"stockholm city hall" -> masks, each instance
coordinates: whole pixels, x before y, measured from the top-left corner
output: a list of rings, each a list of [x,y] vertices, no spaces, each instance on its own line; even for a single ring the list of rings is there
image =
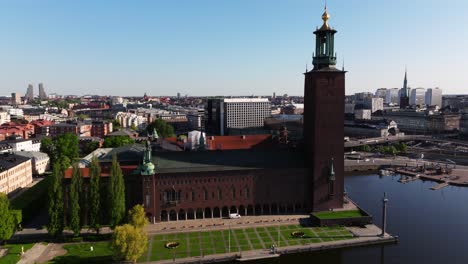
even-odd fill
[[[100,158],[104,179],[112,156],[116,154],[124,173],[126,188],[126,206],[130,207],[136,204],[143,204],[148,218],[154,222],[227,217],[231,212],[243,215],[299,214],[342,208],[344,201],[344,115],[345,71],[336,69],[336,56],[334,52],[334,36],[337,31],[327,24],[330,17],[326,9],[322,16],[323,25],[315,31],[316,45],[312,70],[305,72],[304,103],[304,141],[297,144],[288,144],[287,131],[262,138],[255,147],[245,150],[223,150],[168,152],[152,151],[150,145],[133,144],[112,150],[107,156]],[[84,178],[89,177],[86,168],[81,172]],[[213,136],[222,141],[223,136]],[[239,136],[239,142],[246,139]]]

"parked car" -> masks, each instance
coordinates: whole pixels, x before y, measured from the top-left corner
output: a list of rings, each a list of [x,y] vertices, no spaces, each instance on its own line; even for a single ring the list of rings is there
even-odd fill
[[[229,218],[232,219],[237,219],[241,218],[241,215],[237,213],[231,213],[233,214],[229,214]]]

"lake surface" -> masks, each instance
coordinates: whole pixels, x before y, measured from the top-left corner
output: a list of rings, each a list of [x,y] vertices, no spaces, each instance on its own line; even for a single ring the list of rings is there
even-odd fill
[[[449,264],[468,263],[468,188],[450,186],[436,191],[430,190],[437,183],[419,180],[404,184],[398,182],[399,176],[356,175],[345,177],[345,186],[350,198],[356,202],[365,210],[374,216],[374,223],[381,227],[382,198],[385,191],[389,199],[387,232],[400,237],[400,244],[346,249],[317,254],[307,254],[283,256],[279,259],[251,262],[256,264],[263,263],[312,263],[345,264],[357,263],[364,264],[391,264],[395,263],[402,264],[422,263],[427,264]]]

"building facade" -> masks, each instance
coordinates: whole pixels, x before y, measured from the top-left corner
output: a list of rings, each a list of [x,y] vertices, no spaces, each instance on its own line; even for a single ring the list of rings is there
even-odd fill
[[[271,104],[267,98],[231,98],[229,99],[208,99],[206,110],[206,128],[208,132],[218,135],[224,135],[229,134],[229,130],[238,130],[252,128],[260,128],[264,126],[264,119],[271,116]]]
[[[0,157],[0,192],[7,194],[11,193],[27,186],[32,183],[32,172],[31,159],[16,155],[7,153],[3,153]]]
[[[425,104],[429,106],[437,106],[442,107],[442,90],[438,88],[428,88],[425,94]]]
[[[45,153],[37,151],[17,151],[13,153],[16,155],[31,159],[32,171],[33,175],[41,175],[45,173],[50,167],[50,160],[49,156]]]

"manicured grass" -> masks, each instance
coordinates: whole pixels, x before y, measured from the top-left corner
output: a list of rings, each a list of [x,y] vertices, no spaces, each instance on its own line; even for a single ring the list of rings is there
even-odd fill
[[[5,264],[16,264],[21,258],[21,247],[24,247],[24,252],[31,248],[34,244],[8,244],[4,246],[1,247],[3,248],[7,248],[8,250],[7,254],[1,258],[0,259],[0,263]]]
[[[264,227],[215,231],[154,235],[152,247],[147,254],[140,258],[140,262],[149,259],[150,261],[169,260],[174,258],[182,258],[202,256],[212,254],[220,254],[229,252],[229,236],[230,238],[230,252],[246,251],[270,248],[273,244],[278,245],[278,225],[271,227]],[[351,233],[342,227],[305,227],[298,225],[291,225],[287,226],[280,226],[280,246],[284,246],[301,245],[352,238]],[[168,249],[163,246],[170,241],[175,241],[181,243],[177,249]],[[296,238],[291,236],[292,231],[299,231],[304,232],[304,238]]]
[[[348,218],[361,217],[363,216],[359,210],[351,210],[347,211],[327,211],[314,213],[312,214],[320,219],[335,219]]]
[[[70,244],[63,246],[68,251],[65,255],[54,258],[50,263],[62,264],[75,263],[112,263],[112,252],[110,242],[106,241],[101,242],[87,243],[82,243]],[[92,245],[93,247],[93,251],[89,250]]]

